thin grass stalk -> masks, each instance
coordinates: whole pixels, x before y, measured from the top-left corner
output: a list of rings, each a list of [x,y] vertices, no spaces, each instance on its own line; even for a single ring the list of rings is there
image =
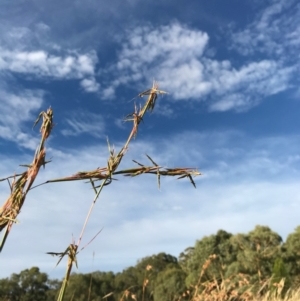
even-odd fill
[[[99,188],[97,192],[96,190],[96,194],[88,212],[87,217],[86,215],[85,221],[82,228],[77,244],[79,248],[79,246],[80,244],[85,230],[91,214],[93,209],[100,194],[102,190],[105,185],[107,180],[106,179],[102,181],[102,183]]]

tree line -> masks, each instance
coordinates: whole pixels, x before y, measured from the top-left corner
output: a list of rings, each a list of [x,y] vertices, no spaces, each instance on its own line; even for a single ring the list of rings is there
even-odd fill
[[[110,301],[127,300],[162,301],[173,300],[191,300],[191,294],[195,288],[201,289],[201,285],[213,280],[217,283],[228,279],[231,283],[240,283],[241,279],[254,289],[256,285],[269,281],[269,286],[278,283],[284,278],[284,290],[298,286],[300,282],[300,225],[291,233],[284,242],[279,234],[273,231],[269,227],[257,225],[253,230],[246,234],[232,234],[221,229],[216,233],[196,241],[195,246],[186,248],[178,257],[165,253],[161,253],[146,257],[138,261],[136,265],[125,269],[118,273],[98,271],[86,274],[75,273],[71,275],[66,294],[65,300],[82,301],[89,300],[93,301],[104,300]],[[61,284],[61,280],[49,278],[47,274],[40,271],[38,267],[32,267],[4,279],[0,279],[0,301],[42,301],[55,300]]]

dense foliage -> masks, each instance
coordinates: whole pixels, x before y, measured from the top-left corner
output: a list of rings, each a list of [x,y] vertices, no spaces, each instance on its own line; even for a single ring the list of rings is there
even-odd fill
[[[191,295],[195,288],[202,289],[200,284],[213,280],[218,283],[228,279],[232,282],[238,282],[242,274],[254,289],[256,284],[269,280],[269,286],[275,286],[284,277],[285,281],[283,293],[289,288],[299,284],[300,266],[300,227],[296,228],[294,232],[290,234],[284,243],[279,235],[266,226],[256,226],[255,229],[246,234],[232,234],[220,229],[216,234],[204,237],[196,242],[194,247],[189,247],[179,255],[178,259],[171,255],[163,253],[143,258],[134,267],[130,267],[119,273],[107,272],[95,272],[88,274],[72,274],[65,298],[67,300],[82,301],[89,300],[93,301],[104,300],[112,301],[129,299],[134,300],[155,301],[180,300],[191,300]],[[47,274],[40,272],[39,268],[33,267],[17,274],[13,274],[8,278],[0,279],[0,301],[8,300],[13,301],[25,301],[29,300],[42,301],[54,300],[61,284],[59,280],[50,280]]]

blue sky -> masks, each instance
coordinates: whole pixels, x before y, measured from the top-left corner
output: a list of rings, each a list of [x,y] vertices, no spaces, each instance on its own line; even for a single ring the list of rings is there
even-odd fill
[[[82,247],[103,227],[101,234],[79,254],[79,272],[112,270],[116,272],[136,263],[137,259],[163,251],[178,256],[180,252],[202,237],[223,229],[233,233],[251,231],[256,224],[268,225],[284,238],[299,224],[300,198],[299,191],[300,169],[299,111],[300,25],[300,5],[296,0],[242,1],[176,1],[162,0],[158,2],[132,0],[103,2],[92,0],[86,1],[2,0],[0,6],[0,178],[23,171],[19,164],[30,163],[40,137],[37,129],[32,130],[33,123],[40,111],[52,106],[56,125],[47,144],[47,156],[53,160],[39,175],[37,183],[106,165],[108,153],[106,138],[119,149],[130,131],[130,125],[122,122],[122,118],[133,111],[134,105],[144,101],[133,97],[152,86],[153,79],[158,81],[161,89],[170,92],[167,96],[159,97],[154,113],[147,115],[120,168],[133,167],[132,159],[148,164],[146,153],[161,165],[167,167],[185,166],[198,168],[203,175],[196,178],[197,190],[187,181],[170,178],[162,180],[162,188],[158,190],[155,177],[123,178],[104,189],[93,213],[83,240]],[[93,198],[93,192],[88,185],[80,182],[43,185],[30,192],[19,216],[19,224],[14,226],[0,257],[0,278],[33,266],[38,266],[52,277],[62,277],[65,269],[64,263],[54,269],[56,259],[44,254],[49,251],[62,252],[74,238],[78,238],[86,214]],[[0,195],[3,204],[9,194],[7,182],[0,182]]]

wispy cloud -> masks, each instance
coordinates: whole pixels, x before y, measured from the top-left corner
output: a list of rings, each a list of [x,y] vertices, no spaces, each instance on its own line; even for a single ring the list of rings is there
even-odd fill
[[[23,123],[30,120],[33,121],[37,118],[33,115],[33,111],[35,114],[41,106],[43,102],[44,91],[35,90],[22,90],[22,92],[15,92],[7,91],[7,89],[1,85],[0,94],[1,105],[0,116],[0,138],[7,140],[12,141],[21,146],[27,148],[31,149],[35,149],[39,138],[36,138],[32,135],[27,133],[27,126],[25,131],[22,129]]]
[[[49,27],[40,22],[35,28],[35,32],[24,27],[18,28],[13,28],[6,32],[0,40],[2,42],[0,48],[0,70],[5,74],[21,74],[28,79],[41,80],[49,79],[56,80],[80,79],[82,88],[88,92],[97,92],[99,88],[99,84],[95,80],[95,70],[98,59],[96,52],[92,50],[88,52],[81,52],[77,50],[67,49],[63,49],[57,45],[49,42],[44,45],[41,42],[42,36],[41,32],[44,33],[50,31]]]
[[[18,49],[19,51],[39,48],[48,49],[60,49],[60,47],[52,41],[49,36],[51,32],[51,28],[44,23],[33,23],[31,28],[24,26],[18,26],[12,23],[10,25],[6,24],[12,22],[11,19],[7,20],[3,18],[1,23],[0,24],[0,30],[1,34],[0,38],[1,46],[7,49],[11,50]],[[26,23],[24,19],[22,20]]]
[[[151,78],[157,79],[164,88],[172,93],[173,99],[182,100],[190,99],[196,101],[205,101],[211,111],[225,111],[229,110],[244,111],[258,104],[265,98],[286,90],[293,86],[292,80],[297,70],[297,64],[291,65],[285,64],[283,60],[259,58],[238,66],[234,66],[230,59],[221,61],[206,56],[205,52],[208,47],[209,41],[208,34],[197,29],[187,27],[177,22],[169,25],[153,28],[148,26],[137,28],[129,32],[124,42],[123,47],[118,56],[118,62],[109,70],[119,77],[114,80],[110,86],[105,89],[110,92],[108,96],[113,97],[113,90],[122,85],[131,85],[144,82]]]
[[[244,29],[232,33],[231,46],[242,54],[245,55],[251,55],[260,54],[278,57],[282,60],[293,62],[296,59],[299,63],[299,58],[297,59],[298,49],[300,46],[300,26],[298,21],[300,17],[300,6],[297,0],[278,0],[274,1],[271,1],[271,4],[257,14],[255,20]]]
[[[93,78],[86,78],[81,81],[81,83],[80,83],[84,90],[88,92],[97,92],[99,90],[100,86],[100,84],[96,82],[95,78],[91,77]]]
[[[65,123],[67,123],[67,127],[62,130],[61,129],[61,133],[66,136],[77,136],[83,134],[88,134],[95,137],[102,137],[105,129],[105,124],[102,116],[101,115],[86,111],[77,111],[71,112],[69,116],[65,119]]]
[[[154,112],[155,114],[163,116],[170,118],[174,118],[178,115],[177,114],[175,111],[172,107],[172,106],[167,103],[161,104],[161,102],[159,102],[156,106],[156,110]]]
[[[122,76],[114,80],[112,86],[114,88],[121,85],[139,81],[143,81],[147,78],[158,78],[163,85],[167,86],[173,80],[167,81],[166,75],[177,78],[177,73],[183,73],[178,80],[179,88],[184,89],[188,92],[189,88],[190,77],[195,77],[197,81],[201,75],[201,66],[197,63],[197,59],[201,56],[208,42],[208,35],[200,31],[190,29],[178,23],[160,27],[156,29],[151,27],[141,27],[129,32],[128,36],[123,44],[124,45],[118,57],[118,62],[111,70]],[[174,91],[174,97],[181,98],[180,89]],[[196,91],[206,90],[205,84]],[[185,78],[188,73],[188,78]]]
[[[80,78],[87,76],[94,76],[94,67],[97,62],[97,57],[95,52],[81,54],[74,52],[70,52],[67,54],[62,56],[58,55],[52,55],[43,50],[31,51],[17,51],[19,50],[11,51],[0,48],[0,70],[33,75],[37,78],[42,77],[49,77],[61,79]]]

